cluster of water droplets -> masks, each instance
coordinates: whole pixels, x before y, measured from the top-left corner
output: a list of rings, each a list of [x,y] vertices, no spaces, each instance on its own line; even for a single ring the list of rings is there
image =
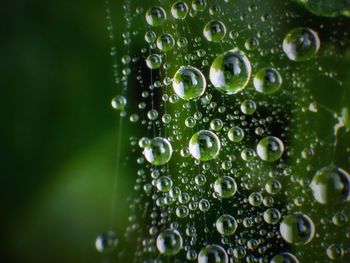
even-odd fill
[[[331,146],[321,139],[301,116],[318,113],[317,105],[307,88],[306,67],[318,68],[317,56],[322,52],[318,30],[309,28],[307,21],[303,27],[282,28],[278,27],[283,19],[293,20],[293,14],[287,13],[281,17],[274,17],[276,12],[263,13],[257,8],[260,2],[250,1],[237,7],[235,1],[214,1],[204,0],[182,1],[158,1],[153,4],[125,1],[126,22],[132,23],[128,16],[134,11],[134,23],[142,26],[123,33],[124,45],[129,48],[132,38],[143,40],[139,53],[122,55],[122,79],[116,74],[116,83],[123,82],[125,88],[112,99],[112,106],[124,119],[128,116],[136,132],[129,139],[133,152],[129,162],[138,166],[135,192],[130,199],[130,225],[124,237],[125,243],[134,236],[133,255],[134,262],[171,262],[197,262],[201,263],[256,262],[309,262],[314,255],[309,250],[323,251],[319,258],[326,260],[344,259],[350,252],[349,242],[350,232],[345,226],[350,215],[347,204],[350,199],[350,178],[349,173],[332,162],[312,161],[316,152]],[[111,231],[97,237],[96,247],[99,252],[108,252],[118,245],[117,236]],[[333,243],[334,235],[327,227],[329,219],[336,226],[344,228],[343,234],[348,243]],[[269,48],[269,34],[276,42]],[[129,85],[129,75],[135,76],[133,85]],[[128,108],[128,101],[132,101],[138,106]],[[237,22],[245,24],[245,28],[238,27]]]

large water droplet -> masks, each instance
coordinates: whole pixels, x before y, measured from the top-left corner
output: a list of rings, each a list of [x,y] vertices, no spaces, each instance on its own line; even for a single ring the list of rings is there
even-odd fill
[[[282,79],[279,73],[276,69],[272,68],[264,68],[260,70],[259,70],[255,76],[254,79],[254,86],[257,91],[264,94],[272,94],[278,91],[280,88],[282,84]]]
[[[283,41],[283,49],[285,53],[290,60],[298,62],[310,60],[318,51],[320,47],[320,41],[317,32],[316,32],[309,28],[304,27],[300,27],[292,30],[286,35]]]
[[[204,76],[201,71],[191,66],[182,66],[175,74],[173,78],[173,88],[175,93],[181,98],[185,100],[192,100],[198,98],[204,94],[207,85],[206,80]]]
[[[198,256],[198,263],[228,263],[228,257],[226,252],[221,246],[213,244],[214,245],[207,245],[206,247],[202,248]]]
[[[205,25],[205,26],[203,30],[203,34],[208,41],[213,42],[219,42],[225,37],[226,33],[226,28],[224,24],[220,21],[214,20],[210,21]]]
[[[337,204],[349,201],[350,197],[350,178],[349,174],[345,171],[337,167],[333,166],[329,166],[321,169],[315,174],[310,185],[314,197],[316,201],[322,204]]]
[[[210,131],[206,130],[202,130],[194,134],[191,138],[189,144],[189,148],[192,155],[195,158],[202,161],[207,161],[212,159],[216,157],[219,153],[221,148],[221,144],[219,139],[216,134]]]
[[[180,251],[182,247],[183,241],[182,237],[178,231],[174,229],[166,229],[158,235],[156,244],[157,246],[158,251],[162,254],[169,256],[175,255]]]
[[[158,26],[162,25],[166,19],[166,14],[165,10],[162,7],[156,6],[147,10],[146,15],[146,20],[149,25],[157,27]]]
[[[292,214],[285,216],[280,225],[280,233],[283,239],[288,243],[295,245],[304,245],[310,242],[313,238],[315,233],[315,229],[314,224],[310,217],[304,214],[299,213]]]
[[[282,155],[284,151],[284,145],[282,141],[279,138],[271,136],[268,136],[260,140],[257,146],[257,153],[259,157],[263,160],[267,162],[273,162],[279,160]]]
[[[118,240],[115,233],[112,231],[108,231],[108,232],[100,234],[96,239],[95,244],[95,246],[98,252],[103,253],[109,253],[115,249],[118,243]]]
[[[210,71],[210,79],[215,88],[222,92],[226,94],[234,94],[239,92],[245,88],[249,81],[251,76],[251,65],[248,59],[243,52],[237,49],[233,49],[222,54],[216,57],[211,66]]]
[[[171,10],[172,16],[176,19],[185,19],[187,15],[188,11],[188,7],[186,3],[182,1],[176,1],[172,6]]]
[[[170,143],[167,139],[161,137],[157,137],[153,139],[152,139],[149,144],[145,146],[144,151],[144,155],[147,160],[147,161],[156,166],[165,164],[166,163],[171,159],[172,153],[172,147]]]
[[[226,214],[224,214],[219,217],[216,222],[216,228],[218,232],[222,235],[227,236],[233,235],[237,228],[237,223],[235,219],[235,218],[230,215]]]
[[[237,185],[235,181],[232,177],[228,176],[222,176],[215,181],[214,186],[214,190],[218,195],[219,197],[224,198],[229,198],[233,196],[236,193],[237,189]]]

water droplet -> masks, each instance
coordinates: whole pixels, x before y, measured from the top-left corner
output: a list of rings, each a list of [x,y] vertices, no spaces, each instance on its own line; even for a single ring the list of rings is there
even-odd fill
[[[273,162],[279,160],[282,155],[284,151],[284,145],[282,141],[279,138],[271,136],[268,136],[260,140],[257,146],[257,153],[259,157],[263,160],[267,162]]]
[[[233,49],[222,54],[216,57],[211,66],[210,71],[210,78],[211,82],[215,88],[222,92],[226,94],[235,94],[241,91],[245,88],[249,81],[251,76],[251,65],[248,59],[243,52],[237,49]]]
[[[299,261],[293,254],[286,252],[284,252],[274,256],[270,262],[271,263],[299,263]]]
[[[292,30],[286,35],[283,41],[283,49],[285,53],[290,60],[298,62],[310,60],[318,51],[320,47],[320,41],[317,32],[316,32],[309,28],[304,27],[300,27]]]
[[[278,210],[274,208],[270,208],[266,210],[263,215],[264,221],[269,224],[273,225],[277,224],[280,220],[281,219],[281,215],[279,211],[280,210]]]
[[[213,244],[214,245],[207,245],[206,247],[202,248],[198,256],[198,263],[227,263],[229,262],[228,257],[226,252],[221,246]]]
[[[219,153],[221,148],[221,144],[219,139],[216,134],[210,131],[206,130],[201,130],[193,135],[190,140],[189,144],[189,148],[192,156],[196,159],[200,160],[201,161],[208,161],[216,157]]]
[[[167,139],[161,137],[157,137],[153,139],[152,139],[149,144],[145,146],[144,151],[144,155],[147,160],[147,161],[156,166],[165,164],[166,163],[171,159],[172,153],[173,152],[172,147],[170,143]]]
[[[203,34],[208,41],[213,42],[219,42],[225,37],[226,33],[226,28],[224,24],[220,21],[214,20],[210,21],[205,25],[205,26],[203,30]]]
[[[188,13],[188,7],[186,3],[182,1],[176,1],[172,6],[171,10],[172,16],[176,19],[185,19]]]
[[[172,35],[167,33],[160,35],[157,39],[157,45],[158,49],[162,51],[163,52],[167,52],[174,48],[175,42],[175,41]]]
[[[182,237],[178,231],[174,229],[166,229],[158,235],[156,243],[158,251],[162,254],[169,256],[176,255],[181,249],[183,244],[183,240]]]
[[[192,8],[196,11],[200,11],[198,12],[204,11],[207,5],[206,0],[193,0],[192,3]]]
[[[236,193],[237,189],[237,185],[235,181],[232,177],[228,176],[224,176],[217,179],[214,184],[214,191],[222,198],[227,198],[231,197]]]
[[[116,247],[118,243],[118,240],[114,232],[112,231],[108,231],[108,232],[100,234],[96,239],[95,244],[95,246],[98,252],[103,253],[109,253],[113,251]]]
[[[257,91],[264,94],[272,94],[278,91],[280,88],[282,84],[282,79],[279,73],[276,69],[272,68],[264,68],[260,70],[259,70],[255,76],[254,79],[254,86]]]
[[[127,102],[126,98],[124,96],[118,95],[114,97],[111,102],[112,107],[117,110],[122,110],[126,106]]]
[[[157,37],[155,32],[151,31],[147,31],[145,34],[145,38],[146,42],[151,43],[152,43],[156,41],[156,37]]]
[[[333,244],[329,246],[328,246],[326,250],[327,255],[329,259],[335,260],[343,258],[344,252],[343,248],[340,246]]]
[[[162,62],[162,59],[160,55],[156,54],[152,54],[148,56],[146,60],[146,65],[147,63],[148,68],[153,69],[157,69],[161,66]]]
[[[215,131],[220,131],[223,127],[223,121],[220,119],[213,119],[210,123],[210,128]]]
[[[315,233],[315,229],[314,224],[310,217],[304,214],[300,213],[294,213],[296,214],[291,214],[284,217],[280,225],[280,233],[283,239],[288,243],[295,245],[304,245],[310,242],[313,238]]]
[[[240,108],[243,114],[248,115],[253,115],[256,110],[256,105],[254,101],[252,100],[244,100],[241,104]]]
[[[166,19],[166,14],[165,10],[162,7],[156,6],[147,10],[146,15],[146,20],[148,24],[152,26],[157,27],[163,24]]]
[[[337,167],[333,166],[329,166],[321,169],[315,174],[310,185],[313,195],[317,202],[324,204],[330,204],[332,205],[341,203],[346,202],[350,200],[350,178],[349,174],[345,171]]]
[[[260,206],[263,200],[263,199],[262,195],[258,192],[254,192],[250,194],[248,200],[250,205],[255,206]]]
[[[158,178],[156,184],[157,189],[161,192],[170,192],[168,191],[172,188],[173,182],[170,177],[166,176],[161,176],[163,177]]]
[[[231,139],[231,141],[236,143],[242,141],[244,137],[244,133],[243,129],[239,128],[241,127],[236,126],[231,128],[230,129],[228,132],[228,137],[230,141]]]
[[[235,219],[235,218],[230,215],[226,214],[224,214],[219,217],[216,222],[216,228],[218,232],[222,235],[227,236],[233,235],[235,232],[237,228],[237,223]]]
[[[204,94],[207,85],[206,80],[204,76],[201,71],[191,66],[182,66],[175,74],[173,78],[173,88],[175,93],[181,98],[185,100],[192,100],[198,98]]]

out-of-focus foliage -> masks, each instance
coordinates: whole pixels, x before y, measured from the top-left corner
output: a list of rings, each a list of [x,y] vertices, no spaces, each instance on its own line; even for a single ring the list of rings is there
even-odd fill
[[[298,2],[304,5],[308,10],[317,15],[324,16],[334,17],[339,15],[350,16],[350,1],[348,0],[322,0],[324,1],[316,0],[295,0]]]

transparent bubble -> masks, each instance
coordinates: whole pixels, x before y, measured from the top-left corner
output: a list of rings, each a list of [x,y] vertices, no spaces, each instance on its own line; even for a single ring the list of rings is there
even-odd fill
[[[165,164],[171,159],[172,153],[173,152],[172,147],[170,143],[167,139],[161,137],[157,137],[153,139],[152,139],[148,145],[144,148],[144,155],[147,160],[147,161],[156,166]]]
[[[303,27],[299,27],[290,31],[285,37],[283,41],[283,49],[285,53],[290,60],[298,62],[305,61],[309,60],[315,56],[318,51],[320,47],[320,41],[317,32],[316,32],[309,28]]]
[[[162,59],[160,55],[156,54],[152,54],[148,56],[146,60],[146,65],[147,63],[148,68],[153,69],[157,69],[161,66],[162,62]]]
[[[220,119],[213,119],[210,123],[210,128],[215,131],[220,131],[223,127],[223,121]]]
[[[155,42],[157,37],[155,32],[151,31],[147,31],[145,34],[145,38],[146,42],[151,43]]]
[[[249,51],[253,51],[257,49],[259,45],[259,40],[256,38],[250,38],[246,40],[245,43],[245,48]]]
[[[203,95],[205,91],[207,83],[205,78],[201,71],[191,66],[182,66],[175,74],[173,78],[173,88],[175,93],[181,98],[185,100],[191,100],[196,99]]]
[[[226,33],[226,28],[224,24],[220,21],[214,20],[210,21],[205,25],[205,26],[203,30],[203,34],[208,41],[213,42],[219,42],[225,37]]]
[[[176,187],[174,187],[170,189],[169,194],[172,198],[178,198],[181,193],[181,192],[180,188]]]
[[[131,114],[129,118],[130,120],[130,121],[134,123],[138,121],[139,119],[139,115],[137,114],[132,114],[132,116]]]
[[[226,214],[224,214],[219,217],[216,222],[216,228],[218,232],[222,235],[227,236],[233,235],[235,232],[237,228],[237,223],[235,219],[235,218],[230,215]]]
[[[182,218],[183,218],[187,217],[189,213],[189,209],[184,205],[180,205],[182,206],[177,207],[176,212],[177,217]]]
[[[168,191],[172,188],[173,182],[170,177],[166,176],[161,176],[163,177],[158,178],[156,184],[157,189],[161,192],[170,192]]]
[[[260,70],[259,70],[255,76],[254,79],[254,86],[257,91],[264,94],[272,94],[278,91],[280,88],[282,84],[282,78],[280,74],[276,69],[272,68],[264,68]]]
[[[254,101],[252,100],[245,100],[241,103],[240,107],[241,111],[246,115],[250,115],[254,114],[254,113],[256,110],[256,105]]]
[[[345,225],[348,221],[348,220],[347,216],[343,213],[341,212],[336,213],[332,218],[332,221],[334,225],[339,226]]]
[[[282,187],[281,183],[276,179],[272,179],[268,181],[265,185],[265,189],[267,193],[274,195],[278,193],[280,191]]]
[[[288,252],[284,252],[279,254],[278,254],[274,256],[270,262],[271,263],[299,263],[299,260],[292,254]]]
[[[221,144],[219,139],[216,134],[210,131],[206,130],[201,130],[193,135],[190,140],[189,144],[189,148],[192,156],[196,159],[200,160],[201,161],[208,161],[216,157],[219,153],[221,148]]]
[[[246,251],[244,247],[239,247],[241,246],[234,248],[233,253],[234,257],[238,259],[243,259],[246,255]]]
[[[162,117],[162,122],[166,124],[170,123],[172,119],[171,115],[169,114],[164,114]]]
[[[221,11],[221,7],[219,5],[213,4],[215,5],[211,5],[209,8],[209,11],[210,15],[214,16],[215,15],[219,15]]]
[[[146,137],[142,137],[139,141],[139,146],[140,148],[144,148],[148,145],[149,145],[151,141],[150,139]]]
[[[313,195],[317,202],[324,204],[329,204],[333,205],[346,202],[350,200],[350,178],[349,174],[345,171],[335,166],[327,166],[317,171],[312,180],[310,186],[312,190]]]
[[[160,35],[157,39],[157,45],[158,49],[162,51],[163,52],[167,52],[171,50],[172,50],[175,45],[175,41],[172,35],[167,33]]]
[[[262,204],[263,199],[262,195],[258,192],[254,192],[250,194],[248,200],[250,205],[254,206],[258,206]]]
[[[156,27],[160,26],[165,22],[166,18],[166,12],[162,7],[156,6],[147,10],[146,15],[146,20],[149,25]]]
[[[206,247],[202,248],[198,256],[198,263],[228,263],[229,261],[226,251],[220,246],[218,245],[213,244],[211,245],[207,245]]]
[[[185,125],[189,128],[193,128],[196,124],[196,119],[194,117],[190,116],[186,118],[185,121]]]
[[[342,259],[344,255],[344,251],[342,247],[334,244],[333,244],[329,246],[328,246],[326,250],[327,255],[329,259],[335,260]]]
[[[171,10],[172,16],[176,19],[185,19],[188,13],[188,7],[186,3],[182,1],[176,1],[172,6]]]
[[[183,241],[182,237],[178,231],[170,228],[165,230],[158,235],[156,243],[158,251],[162,254],[163,254],[167,256],[172,256],[177,254],[181,250],[183,243]]]
[[[229,198],[233,196],[236,193],[237,189],[237,185],[235,181],[232,177],[228,176],[222,176],[215,181],[214,186],[214,191],[222,198]]]
[[[200,174],[196,176],[195,179],[195,183],[200,186],[204,185],[206,182],[206,176],[204,174]]]
[[[200,11],[198,12],[204,11],[207,5],[206,0],[193,0],[192,3],[192,8],[196,11]]]
[[[280,233],[283,239],[288,243],[295,245],[304,245],[308,243],[313,239],[315,232],[315,227],[313,222],[310,217],[304,214],[300,213],[296,213],[285,216],[280,224]]]
[[[210,202],[206,199],[202,199],[201,201],[200,199],[199,205],[199,209],[203,212],[207,212],[210,208]]]
[[[257,146],[257,153],[259,157],[263,160],[267,162],[272,162],[276,161],[281,158],[282,155],[284,151],[284,145],[282,141],[279,138],[271,136],[267,136],[260,140]]]
[[[242,141],[244,137],[244,133],[243,129],[239,128],[241,127],[236,126],[231,128],[230,129],[228,132],[228,137],[230,141],[231,139],[231,141],[236,143]]]
[[[197,257],[197,253],[196,251],[191,249],[192,250],[187,251],[186,256],[187,260],[192,261],[194,261]]]
[[[273,208],[270,208],[266,210],[263,215],[264,221],[269,224],[274,225],[278,223],[280,221],[281,217],[281,213],[277,209]]]
[[[158,118],[158,114],[157,110],[153,109],[147,112],[147,117],[151,120],[156,120]]]
[[[211,66],[210,71],[210,80],[214,87],[220,91],[226,94],[235,94],[241,91],[245,88],[249,81],[251,76],[251,65],[248,59],[243,52],[237,49],[233,49],[222,54],[216,57]]]
[[[252,160],[255,156],[255,151],[253,149],[249,148],[246,148],[242,150],[241,153],[241,157],[244,161],[248,161]]]
[[[108,231],[108,232],[100,234],[96,239],[95,244],[95,246],[98,252],[103,253],[109,253],[113,251],[116,247],[118,244],[118,240],[115,233],[112,231]]]
[[[188,41],[186,37],[180,37],[177,41],[177,43],[178,47],[183,48],[187,46],[188,45]]]
[[[125,97],[120,95],[118,95],[114,97],[111,102],[112,107],[117,110],[123,110],[127,103],[127,101]]]

